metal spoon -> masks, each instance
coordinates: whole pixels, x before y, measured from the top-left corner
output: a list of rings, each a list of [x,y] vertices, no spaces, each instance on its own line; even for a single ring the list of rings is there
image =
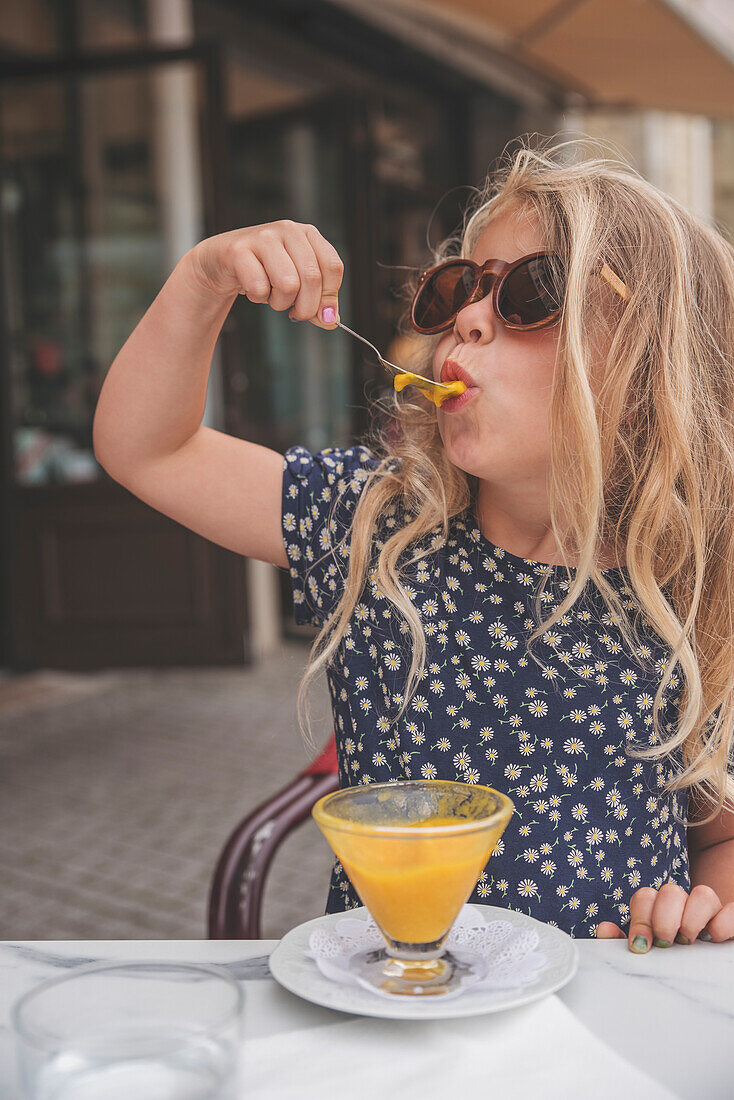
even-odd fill
[[[371,348],[382,365],[395,371],[397,375],[394,381],[395,389],[399,391],[407,385],[415,385],[439,406],[447,397],[456,396],[467,388],[462,382],[443,383],[437,382],[413,372],[406,371],[383,358],[376,347],[369,341],[337,320],[336,325]]]

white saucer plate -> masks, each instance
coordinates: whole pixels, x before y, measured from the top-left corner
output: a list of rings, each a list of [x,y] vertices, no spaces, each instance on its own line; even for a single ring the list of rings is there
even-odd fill
[[[457,998],[441,1003],[438,998],[408,1000],[400,998],[393,1003],[361,987],[337,983],[323,976],[314,960],[306,956],[311,933],[317,928],[332,926],[346,916],[367,920],[367,910],[362,907],[343,913],[329,914],[301,924],[287,933],[272,952],[269,962],[272,975],[281,986],[300,997],[318,1005],[353,1014],[396,1019],[437,1019],[465,1017],[515,1008],[542,999],[566,985],[574,976],[578,967],[578,950],[572,938],[562,931],[521,913],[498,907],[472,905],[486,921],[502,919],[519,928],[534,928],[540,939],[536,950],[545,956],[547,963],[533,984],[512,989],[486,990],[471,988]]]

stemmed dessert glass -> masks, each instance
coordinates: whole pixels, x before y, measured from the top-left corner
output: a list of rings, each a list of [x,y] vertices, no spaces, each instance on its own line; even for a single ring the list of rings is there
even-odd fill
[[[391,995],[438,996],[479,981],[487,971],[480,957],[469,952],[447,951],[444,944],[456,917],[469,896],[515,809],[509,797],[489,787],[442,780],[408,780],[348,788],[326,795],[316,803],[311,813],[384,937],[386,947],[353,955],[348,966],[362,982]]]

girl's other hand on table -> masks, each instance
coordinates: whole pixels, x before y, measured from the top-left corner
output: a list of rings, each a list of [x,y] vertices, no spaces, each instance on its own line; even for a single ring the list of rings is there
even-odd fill
[[[675,883],[666,883],[658,890],[648,887],[639,888],[632,896],[630,903],[630,924],[626,935],[618,925],[604,920],[597,927],[596,938],[628,938],[630,950],[636,953],[646,953],[651,946],[668,947],[675,943],[688,945],[698,938],[708,941],[721,942],[734,938],[734,902],[723,905],[712,887],[701,884],[693,887],[690,894]]]

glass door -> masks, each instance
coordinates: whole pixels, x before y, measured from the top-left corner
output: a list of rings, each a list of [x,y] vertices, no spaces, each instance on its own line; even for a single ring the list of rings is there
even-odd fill
[[[242,561],[156,514],[112,482],[97,463],[92,449],[92,424],[98,395],[110,364],[183,253],[206,234],[218,231],[214,191],[206,182],[217,179],[217,58],[202,47],[112,52],[63,61],[7,65],[0,77],[0,241],[2,249],[3,408],[5,531],[5,597],[12,607],[11,660],[21,666],[80,667],[122,664],[218,663],[243,660],[244,601],[235,593]],[[214,374],[206,422],[220,427],[223,413]]]
[[[66,485],[98,480],[102,474],[92,452],[91,427],[97,397],[109,364],[161,286],[178,255],[203,235],[204,219],[198,125],[205,76],[200,59],[124,66],[118,61],[72,73],[55,72],[52,66],[29,66],[28,73],[0,81],[0,207],[2,222],[4,309],[12,411],[13,481],[16,486]],[[183,124],[173,116],[171,100],[181,95]]]
[[[232,313],[243,357],[230,376],[234,389],[228,404],[239,434],[282,451],[298,442],[313,450],[349,442],[352,431],[352,374],[354,358],[353,338],[339,331],[327,332],[307,323],[291,324],[286,314],[242,301]],[[228,125],[233,225],[255,225],[284,218],[314,224],[339,253],[346,267],[339,297],[342,319],[349,325],[352,263],[347,216],[346,174],[348,114],[332,99]]]

